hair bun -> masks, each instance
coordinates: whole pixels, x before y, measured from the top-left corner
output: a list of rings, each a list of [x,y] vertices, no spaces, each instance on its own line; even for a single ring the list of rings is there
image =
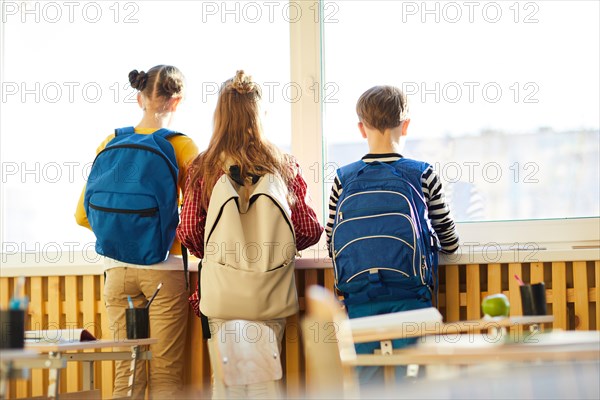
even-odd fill
[[[257,89],[257,85],[252,80],[251,76],[245,74],[243,70],[238,70],[235,77],[233,78],[232,87],[240,94],[244,95],[254,91]]]
[[[169,97],[175,97],[179,96],[183,92],[184,84],[183,80],[181,78],[169,75],[162,81],[162,91]]]
[[[139,91],[143,91],[146,86],[148,78],[148,74],[143,71],[139,72],[137,71],[139,70],[132,70],[129,74],[129,80],[131,87]]]

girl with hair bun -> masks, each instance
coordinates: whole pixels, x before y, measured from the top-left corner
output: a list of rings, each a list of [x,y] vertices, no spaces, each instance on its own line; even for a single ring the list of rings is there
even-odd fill
[[[181,398],[183,393],[184,356],[187,328],[188,311],[187,294],[187,278],[183,272],[183,262],[177,255],[181,255],[181,245],[176,238],[166,260],[158,264],[146,265],[130,264],[104,256],[105,283],[103,295],[110,327],[115,339],[126,339],[125,309],[129,307],[128,296],[136,307],[144,307],[162,282],[162,288],[149,309],[149,319],[151,336],[158,339],[157,343],[151,346],[152,359],[146,372],[146,363],[138,363],[132,398],[145,398],[145,391],[148,386],[150,398]],[[131,86],[138,91],[137,102],[143,113],[140,121],[135,127],[135,133],[145,135],[170,126],[178,107],[184,96],[184,76],[176,67],[168,65],[158,65],[147,71],[132,70],[128,76]],[[178,135],[167,138],[174,150],[179,170],[177,187],[179,202],[189,166],[199,152],[196,145],[188,136]],[[115,361],[114,399],[127,397],[130,361]],[[91,229],[84,206],[84,187],[75,215],[78,224]],[[116,135],[111,133],[97,148],[96,153],[101,152]]]
[[[261,119],[260,105],[261,93],[260,87],[243,71],[237,71],[236,75],[222,84],[214,114],[214,129],[208,148],[195,159],[191,167],[186,184],[180,224],[177,229],[177,236],[189,251],[199,258],[204,258],[204,239],[208,206],[215,183],[226,174],[242,187],[251,186],[266,174],[278,175],[287,187],[287,198],[291,211],[290,219],[295,235],[297,250],[302,250],[318,242],[323,230],[311,205],[306,183],[300,172],[299,164],[293,156],[283,153],[264,137]],[[276,380],[245,384],[234,384],[227,386],[213,375],[213,398],[282,398]],[[212,366],[217,366],[215,346],[222,341],[225,321],[208,315],[211,337],[208,348]],[[273,330],[280,349],[286,318],[259,321]],[[197,315],[200,315],[198,294],[196,291],[189,299]],[[249,376],[258,371],[247,370]],[[270,221],[264,221],[266,230]],[[289,289],[295,291],[295,286]]]

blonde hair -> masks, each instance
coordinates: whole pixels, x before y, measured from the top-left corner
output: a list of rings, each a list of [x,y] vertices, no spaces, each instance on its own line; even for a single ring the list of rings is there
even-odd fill
[[[221,87],[214,115],[214,129],[207,150],[199,154],[192,164],[193,175],[191,179],[193,184],[202,183],[200,204],[203,208],[207,209],[213,187],[223,172],[227,172],[229,166],[234,165],[239,166],[240,178],[244,180],[250,179],[254,176],[261,176],[267,173],[280,174],[286,183],[290,183],[294,177],[295,171],[291,168],[288,158],[274,145],[264,137],[260,114],[260,107],[261,91],[260,86],[253,81],[251,76],[245,74],[243,70],[238,70],[234,78],[227,80]],[[289,200],[291,206],[295,201],[292,195]]]

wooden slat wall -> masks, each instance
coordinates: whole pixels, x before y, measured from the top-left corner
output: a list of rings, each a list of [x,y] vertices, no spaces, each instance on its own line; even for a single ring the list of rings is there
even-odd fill
[[[441,268],[445,273],[445,283],[442,277],[439,282],[440,282],[438,304],[441,307],[445,299],[445,317],[446,321],[451,322],[460,320],[460,295],[459,272],[459,265],[450,265]]]
[[[590,321],[589,308],[589,301],[587,268],[585,262],[573,262],[573,270],[574,292],[575,297],[574,301],[575,305],[576,325],[576,330],[589,330]]]
[[[599,330],[600,312],[600,261],[578,261],[576,262],[514,263],[504,264],[481,264],[479,270],[473,265],[452,265],[441,267],[444,271],[441,275],[440,282],[439,305],[445,320],[449,322],[467,318],[480,317],[480,301],[489,294],[502,292],[508,296],[511,303],[511,315],[522,315],[519,286],[513,275],[518,274],[526,283],[545,282],[546,287],[548,312],[555,316],[554,328],[586,330]],[[477,299],[473,291],[477,286],[482,288]],[[487,282],[484,281],[481,267],[487,271]],[[480,284],[469,281],[481,277]]]
[[[595,280],[594,289],[595,293],[591,294],[590,298],[593,299],[595,308],[595,330],[600,330],[600,261],[595,261],[594,266],[592,270],[595,276]]]
[[[567,297],[566,262],[554,262],[552,265],[552,279],[551,300],[548,302],[551,302],[553,306],[553,314],[555,318],[554,327],[562,329],[567,329]],[[549,290],[548,295],[551,294]]]
[[[452,265],[440,266],[438,305],[446,322],[481,318],[480,303],[484,296],[494,293],[505,293],[511,303],[511,315],[521,315],[519,286],[513,275],[518,274],[526,283],[546,282],[548,311],[555,316],[554,328],[588,330],[600,330],[600,260],[590,261]],[[108,324],[102,298],[103,280],[101,276],[68,276],[64,277],[31,277],[26,279],[26,293],[30,299],[29,316],[26,329],[64,329],[70,327],[84,327],[100,337],[112,338],[113,332]],[[289,397],[301,397],[311,377],[306,375],[300,328],[305,303],[304,296],[306,287],[316,284],[333,289],[333,269],[308,269],[296,271],[296,275],[300,304],[300,313],[288,319],[283,356],[284,363],[286,392]],[[187,343],[186,362],[189,367],[184,378],[190,391],[194,393],[209,394],[210,371],[206,346],[202,338],[200,320],[190,313]],[[48,382],[48,372],[43,370],[33,370],[29,381],[22,380],[9,383],[9,398],[29,397],[43,395]],[[61,375],[61,392],[74,392],[82,390],[82,367],[76,363],[70,363]],[[97,364],[95,375],[96,387],[101,389],[103,399],[112,396],[113,362],[102,362]],[[6,308],[16,284],[16,278],[0,278],[0,307]],[[196,276],[193,272],[190,286],[195,288]]]

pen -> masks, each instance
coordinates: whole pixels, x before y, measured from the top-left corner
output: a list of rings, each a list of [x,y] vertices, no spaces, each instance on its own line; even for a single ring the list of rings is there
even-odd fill
[[[9,303],[9,309],[14,310],[23,310],[27,308],[28,298],[24,295],[25,277],[20,275],[17,279],[16,287],[12,297]]]
[[[522,285],[523,287],[524,283],[516,273],[514,276],[515,278],[518,282],[521,287]]]
[[[129,305],[129,308],[134,308],[134,305],[132,301],[131,296],[127,296]]]
[[[160,283],[159,283],[155,292],[149,301],[145,308],[149,308],[150,305],[158,293],[161,288],[163,284],[162,282]]]

